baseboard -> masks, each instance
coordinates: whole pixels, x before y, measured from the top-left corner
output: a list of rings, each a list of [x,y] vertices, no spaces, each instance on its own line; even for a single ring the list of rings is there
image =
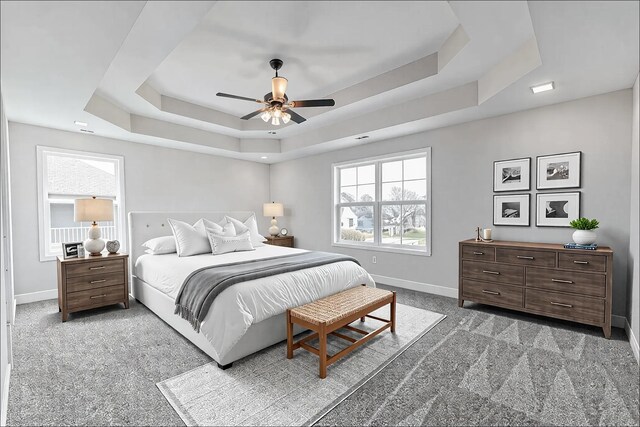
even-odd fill
[[[629,340],[632,351],[635,357],[638,364],[640,364],[640,352],[639,343],[633,332],[633,331],[627,319],[625,319],[625,323],[624,328]]]
[[[51,289],[53,290],[42,291],[15,295],[15,300],[18,305],[23,304],[40,301],[53,299],[57,299],[58,295],[57,289]]]
[[[0,426],[6,426],[8,407],[9,383],[10,377],[12,364],[7,364],[6,370],[6,374],[3,385],[2,390],[2,404],[0,408]]]
[[[443,296],[454,298],[458,298],[458,288],[452,288],[436,285],[400,279],[384,276],[372,274],[371,277],[378,283],[401,288]]]
[[[13,299],[12,320],[11,318],[10,323],[11,325],[15,325],[16,311],[17,301],[15,297]]]

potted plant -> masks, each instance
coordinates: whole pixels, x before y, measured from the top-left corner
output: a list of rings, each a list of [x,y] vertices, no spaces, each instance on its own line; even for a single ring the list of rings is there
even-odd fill
[[[570,226],[576,230],[573,234],[573,239],[576,244],[587,245],[594,244],[598,236],[594,230],[599,227],[599,222],[595,219],[590,220],[586,218],[578,218],[570,222]]]

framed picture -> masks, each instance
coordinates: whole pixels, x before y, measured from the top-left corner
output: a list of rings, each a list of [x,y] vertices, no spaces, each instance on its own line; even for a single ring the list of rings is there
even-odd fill
[[[543,156],[537,156],[537,190],[549,189],[578,188],[581,186],[581,151],[576,152]]]
[[[499,225],[512,226],[530,226],[530,194],[515,194],[513,195],[494,195],[494,217],[493,224],[497,226]]]
[[[493,180],[494,184],[494,192],[515,191],[530,190],[530,176],[531,158],[523,158],[519,159],[494,161],[494,176]]]
[[[62,243],[62,250],[64,259],[69,259],[73,258],[84,257],[85,255],[84,247],[82,242],[76,242],[72,243]]]
[[[570,227],[570,221],[580,217],[580,202],[581,192],[568,192],[566,193],[537,193],[537,214],[536,225],[541,227],[545,226],[552,227]]]

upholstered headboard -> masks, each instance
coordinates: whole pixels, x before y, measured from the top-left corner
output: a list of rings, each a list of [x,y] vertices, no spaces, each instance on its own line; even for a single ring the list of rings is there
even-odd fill
[[[133,268],[138,257],[145,253],[145,249],[140,245],[151,238],[173,235],[167,218],[171,218],[192,224],[202,217],[219,223],[226,214],[241,221],[248,219],[254,212],[246,211],[230,212],[155,212],[134,211],[128,213],[128,232],[130,251],[131,273],[135,275]]]

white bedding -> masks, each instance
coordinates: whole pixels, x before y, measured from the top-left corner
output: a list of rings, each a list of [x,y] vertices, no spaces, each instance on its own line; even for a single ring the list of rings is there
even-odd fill
[[[214,301],[209,312],[202,323],[200,332],[209,340],[220,357],[224,357],[253,324],[282,313],[286,310],[341,291],[359,285],[375,286],[375,282],[365,270],[353,262],[345,261],[240,283],[230,287],[221,293]],[[175,254],[155,255],[146,254],[139,257],[135,264],[135,276],[174,299],[187,276],[196,269],[211,265],[216,265],[306,252],[305,250],[266,245],[253,251],[228,253],[220,255],[206,254],[188,257],[179,257]]]

